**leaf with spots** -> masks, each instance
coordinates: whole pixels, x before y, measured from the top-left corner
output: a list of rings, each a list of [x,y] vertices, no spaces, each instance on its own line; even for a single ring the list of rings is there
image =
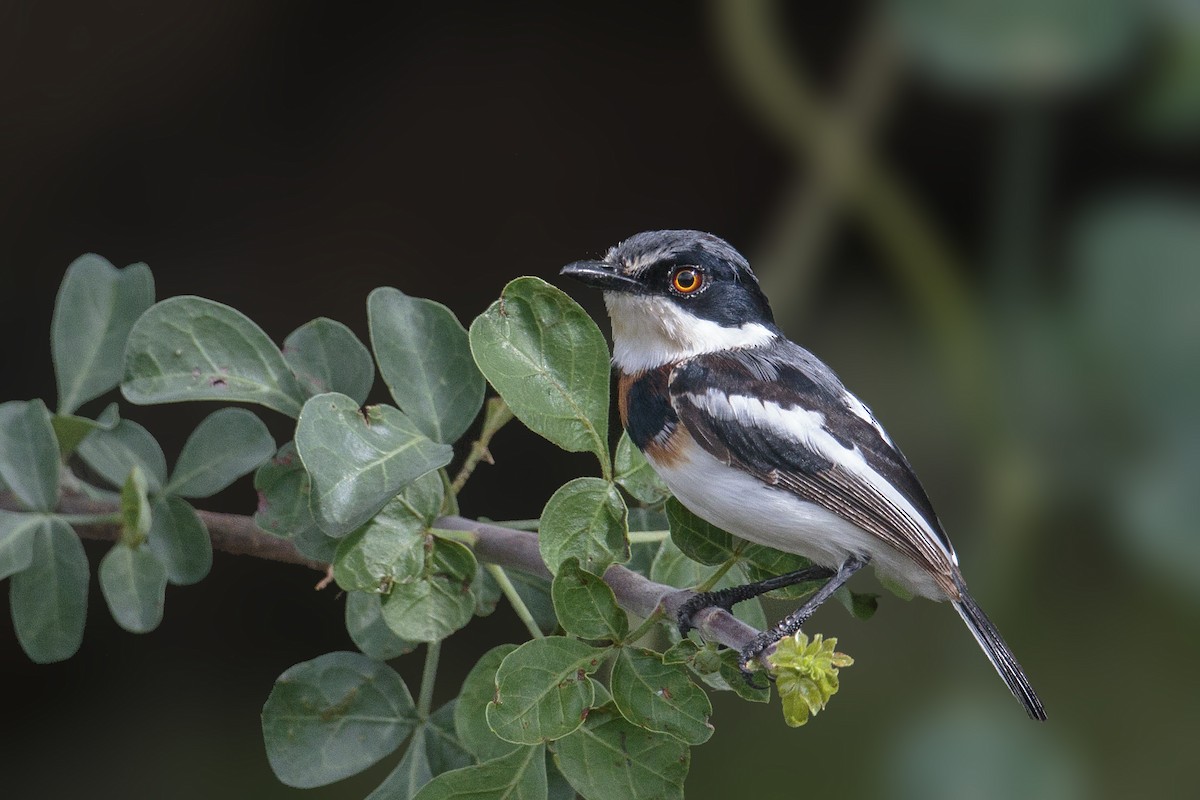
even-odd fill
[[[477,562],[471,550],[460,543],[428,537],[423,572],[411,581],[393,584],[382,603],[383,619],[391,630],[402,639],[421,642],[440,641],[464,626],[473,618],[476,601],[471,587],[477,568]]]
[[[494,699],[496,688],[496,674],[503,660],[519,646],[510,643],[497,646],[486,652],[469,672],[461,688],[456,706],[454,721],[456,733],[461,744],[480,761],[485,761],[507,754],[518,746],[499,738],[488,725],[486,718],[486,706]]]
[[[306,397],[277,346],[251,319],[229,306],[195,296],[178,296],[153,305],[137,320],[127,340],[122,394],[132,403],[147,404],[200,400],[257,403],[292,417],[297,417]]]
[[[496,674],[495,698],[487,705],[486,716],[488,725],[503,740],[519,744],[536,744],[561,738],[581,725],[594,701],[594,688],[588,676],[599,668],[607,652],[574,639],[556,636],[530,640],[505,657]]]
[[[599,576],[580,568],[578,559],[571,557],[560,566],[552,584],[552,597],[557,615],[564,629],[570,633],[583,639],[619,641],[629,632],[627,614],[618,606],[613,591]]]
[[[269,763],[278,778],[287,785],[300,788],[322,786],[360,772],[395,750],[412,732],[418,721],[411,696],[401,677],[389,667],[358,653],[334,652],[291,667],[278,678],[262,711],[262,728]]]
[[[627,561],[630,555],[627,534],[627,510],[623,500],[613,484],[600,478],[586,477],[575,479],[560,487],[548,501],[542,513],[539,531],[539,547],[543,560],[553,573],[567,558],[576,557],[583,568],[596,574],[602,574],[610,564]]]
[[[666,664],[658,653],[639,648],[623,647],[619,653],[613,668],[611,686],[614,703],[628,721],[649,730],[670,734],[692,745],[702,744],[712,736],[713,728],[707,721],[713,710],[705,692],[693,683],[684,668],[678,665]]]

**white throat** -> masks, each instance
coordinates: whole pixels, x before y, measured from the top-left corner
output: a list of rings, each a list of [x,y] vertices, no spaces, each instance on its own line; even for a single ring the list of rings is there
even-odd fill
[[[687,312],[667,298],[634,295],[617,292],[605,292],[604,297],[612,325],[614,346],[613,363],[624,372],[637,373],[693,356],[729,349],[761,346],[775,337],[776,333],[760,323],[746,323],[737,327],[725,327]]]

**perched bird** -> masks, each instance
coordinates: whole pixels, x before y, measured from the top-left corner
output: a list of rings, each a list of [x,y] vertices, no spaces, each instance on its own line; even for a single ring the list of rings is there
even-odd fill
[[[829,579],[802,607],[741,652],[744,667],[777,640],[798,630],[811,613],[865,563],[872,563],[880,577],[922,597],[951,602],[1001,677],[1032,718],[1045,720],[1044,708],[1007,644],[967,590],[954,550],[909,463],[865,404],[848,391],[827,364],[784,336],[746,259],[723,239],[700,231],[641,232],[609,250],[602,260],[570,263],[561,273],[603,290],[613,332],[613,362],[619,378],[619,413],[627,433],[680,502],[699,517],[742,538],[806,557],[816,566],[770,581],[698,596],[680,612],[681,628],[689,627],[691,614],[706,606],[729,607],[739,601],[799,580]]]

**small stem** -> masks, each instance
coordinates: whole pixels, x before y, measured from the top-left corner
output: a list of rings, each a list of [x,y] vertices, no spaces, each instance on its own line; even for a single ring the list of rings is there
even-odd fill
[[[636,628],[624,637],[624,642],[632,644],[636,642],[644,636],[657,624],[664,618],[664,612],[660,606]]]
[[[655,531],[645,531],[629,532],[628,537],[630,544],[651,543],[657,543],[662,541],[670,536],[670,530],[659,530]]]
[[[474,532],[434,528],[430,528],[429,533],[440,538],[460,543],[473,548],[477,543],[478,537]]]
[[[544,634],[538,626],[531,613],[507,575],[504,569],[494,564],[484,564],[485,568],[497,583],[508,600],[519,618],[526,626],[533,638],[543,638]]]
[[[726,560],[712,575],[695,588],[696,593],[709,592],[740,559],[736,556]]]
[[[440,655],[441,641],[428,643],[419,693],[417,708],[418,719],[424,720],[428,718],[432,705],[434,688]]]
[[[495,397],[487,401],[484,421],[479,437],[473,444],[465,460],[450,487],[453,494],[457,495],[466,484],[481,459],[494,464],[487,446],[498,431],[513,418],[513,414],[501,398]]]

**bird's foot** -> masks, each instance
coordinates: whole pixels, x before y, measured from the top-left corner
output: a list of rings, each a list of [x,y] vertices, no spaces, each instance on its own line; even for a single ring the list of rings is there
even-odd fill
[[[689,632],[694,629],[693,618],[700,611],[709,608],[720,608],[726,611],[730,611],[737,600],[730,597],[727,592],[705,592],[694,595],[681,605],[677,613],[677,626],[681,635],[686,638]]]
[[[774,677],[761,663],[761,657],[763,653],[777,642],[779,637],[772,631],[768,631],[759,635],[739,651],[739,668],[743,677],[750,686],[756,689],[768,688]],[[756,681],[759,675],[765,675],[767,684],[760,684]]]

